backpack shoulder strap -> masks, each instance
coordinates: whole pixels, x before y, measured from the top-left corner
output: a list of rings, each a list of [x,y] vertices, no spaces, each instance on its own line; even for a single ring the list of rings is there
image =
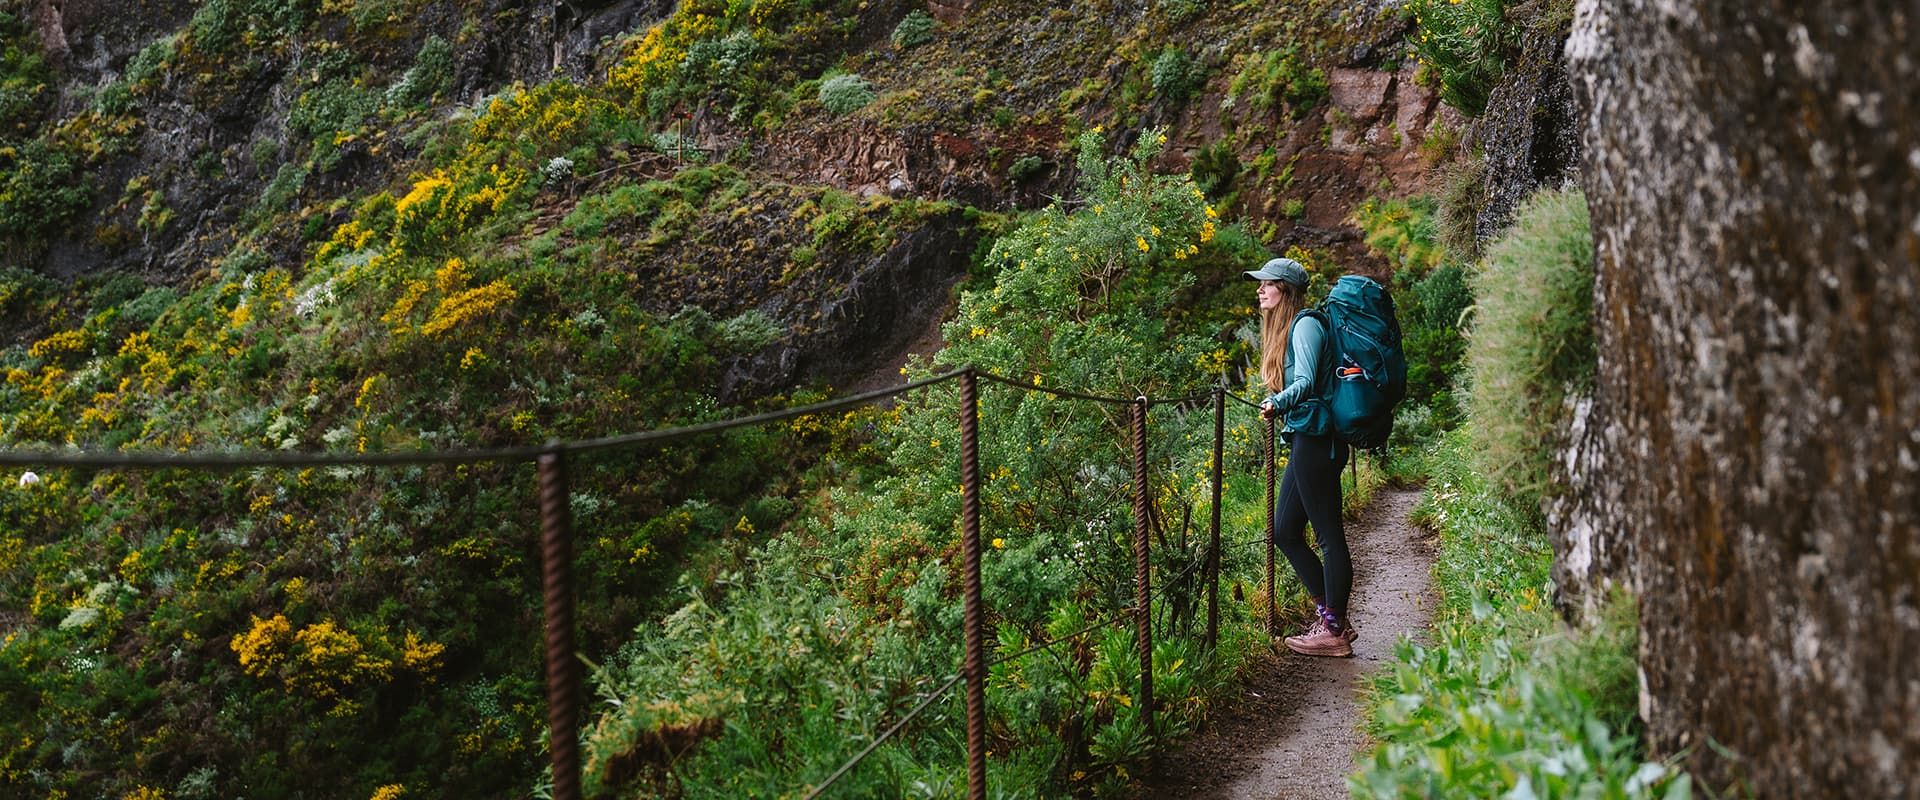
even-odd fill
[[[1292,324],[1297,324],[1302,317],[1310,317],[1317,320],[1322,328],[1322,346],[1316,367],[1315,396],[1324,396],[1331,385],[1333,370],[1337,362],[1337,343],[1335,339],[1336,334],[1330,310],[1323,304],[1319,306],[1302,309],[1296,316]]]

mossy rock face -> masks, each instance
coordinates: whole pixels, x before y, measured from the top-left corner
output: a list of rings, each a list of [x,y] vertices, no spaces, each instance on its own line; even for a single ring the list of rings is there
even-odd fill
[[[1584,111],[1585,185],[1595,233],[1598,381],[1587,428],[1601,432],[1599,458],[1579,460],[1582,513],[1572,523],[1627,550],[1623,573],[1640,596],[1642,707],[1656,757],[1686,752],[1696,777],[1715,789],[1737,785],[1754,796],[1913,796],[1920,753],[1920,698],[1911,658],[1920,642],[1920,422],[1920,224],[1920,131],[1920,63],[1913,59],[1912,24],[1890,24],[1896,4],[1857,1],[1774,7],[1681,1],[1668,14],[1646,15],[1624,2],[1585,2],[1568,49]]]
[[[1480,123],[1480,137],[1486,160],[1486,202],[1475,225],[1476,239],[1489,242],[1507,227],[1518,204],[1537,189],[1563,181],[1578,170],[1580,154],[1579,115],[1569,86],[1564,55],[1570,20],[1547,12],[1532,16],[1522,35],[1520,54],[1503,80],[1492,91]]]

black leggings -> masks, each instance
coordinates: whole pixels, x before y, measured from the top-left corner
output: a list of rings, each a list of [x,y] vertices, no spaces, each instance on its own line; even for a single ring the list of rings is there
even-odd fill
[[[1291,433],[1288,462],[1278,488],[1275,503],[1274,536],[1277,547],[1282,550],[1311,597],[1324,598],[1329,609],[1345,617],[1353,573],[1342,518],[1342,488],[1339,475],[1347,460],[1349,448],[1335,443],[1332,437]],[[1324,555],[1324,562],[1305,541],[1304,530],[1310,521]]]

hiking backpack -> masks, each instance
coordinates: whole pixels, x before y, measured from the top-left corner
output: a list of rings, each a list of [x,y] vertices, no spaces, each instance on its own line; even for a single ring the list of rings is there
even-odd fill
[[[1320,381],[1321,395],[1330,410],[1335,434],[1355,448],[1370,449],[1385,445],[1391,433],[1394,410],[1407,391],[1407,367],[1402,346],[1402,336],[1391,297],[1380,283],[1360,275],[1341,276],[1319,308],[1311,310],[1327,328],[1332,349],[1332,375]]]

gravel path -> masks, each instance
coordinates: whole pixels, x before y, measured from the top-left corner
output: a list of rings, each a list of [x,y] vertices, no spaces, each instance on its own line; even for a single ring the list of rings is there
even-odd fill
[[[1347,524],[1355,571],[1353,619],[1360,632],[1353,658],[1316,658],[1296,655],[1279,644],[1251,670],[1239,702],[1216,705],[1206,729],[1181,748],[1157,759],[1148,773],[1143,797],[1250,800],[1312,800],[1347,797],[1344,778],[1356,769],[1355,754],[1368,744],[1361,729],[1361,679],[1392,661],[1393,645],[1402,635],[1425,636],[1434,602],[1430,594],[1431,544],[1406,519],[1419,495],[1418,491],[1384,490],[1358,519]]]

